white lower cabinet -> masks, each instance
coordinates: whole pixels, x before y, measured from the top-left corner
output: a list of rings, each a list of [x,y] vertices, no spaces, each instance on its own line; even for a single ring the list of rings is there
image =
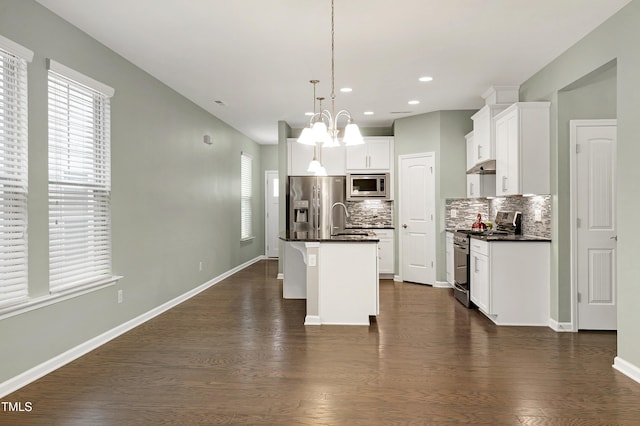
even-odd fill
[[[472,238],[470,245],[470,275],[471,299],[486,316],[499,325],[548,326],[549,322],[550,290],[550,243],[546,241],[496,241],[488,242]]]
[[[394,229],[377,229],[374,231],[379,240],[378,248],[379,252],[379,274],[386,276],[393,275],[394,273],[395,260],[394,247]]]
[[[453,288],[454,284],[454,259],[453,232],[446,232],[446,275],[447,281]]]
[[[491,307],[490,275],[489,252],[489,243],[482,241],[472,239],[470,245],[470,262],[469,266],[470,270],[471,295],[471,299],[483,313],[492,314]]]

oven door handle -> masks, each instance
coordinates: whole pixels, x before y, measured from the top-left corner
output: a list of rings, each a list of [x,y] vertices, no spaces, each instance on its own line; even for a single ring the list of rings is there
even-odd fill
[[[458,290],[466,293],[468,290],[462,287],[461,285],[456,282],[454,282],[454,287]]]

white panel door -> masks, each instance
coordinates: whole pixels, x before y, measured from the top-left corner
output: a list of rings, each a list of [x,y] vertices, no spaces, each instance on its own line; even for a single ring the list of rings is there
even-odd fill
[[[274,258],[279,256],[279,230],[278,226],[279,202],[279,180],[277,171],[266,171],[265,175],[266,184],[265,191],[265,246],[266,257]]]
[[[617,314],[616,257],[617,236],[616,219],[616,148],[617,142],[615,125],[601,126],[580,126],[575,127],[576,155],[575,183],[577,196],[576,203],[576,231],[578,306],[578,329],[617,330]]]
[[[435,200],[434,157],[430,153],[421,155],[400,157],[400,201],[401,235],[402,239],[401,254],[402,263],[401,267],[403,281],[409,281],[424,284],[435,284]]]

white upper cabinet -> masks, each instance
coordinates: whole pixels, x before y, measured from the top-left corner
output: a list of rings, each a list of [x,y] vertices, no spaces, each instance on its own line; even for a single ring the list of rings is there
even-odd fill
[[[467,198],[494,197],[496,194],[496,174],[467,174]]]
[[[550,102],[519,102],[512,105],[495,117],[496,139],[496,195],[501,196],[523,194],[550,194]]]
[[[391,172],[393,167],[393,138],[389,137],[365,137],[363,145],[350,146],[346,147],[346,172],[359,171],[357,172],[366,171]]]
[[[466,170],[470,169],[476,164],[476,160],[477,156],[474,155],[474,140],[473,136],[474,132],[472,131],[465,136],[466,142],[466,156],[467,160],[466,165]]]
[[[473,134],[471,146],[467,145],[468,149],[471,147],[471,152],[467,152],[467,161],[468,169],[477,164],[490,160],[496,159],[495,154],[495,126],[494,117],[509,106],[505,104],[495,104],[493,105],[486,105],[471,117],[473,121]]]
[[[288,140],[288,175],[293,176],[309,176],[314,174],[307,171],[309,164],[313,158],[313,146],[298,143],[296,139],[292,138]],[[339,146],[331,148],[318,149],[317,156],[325,168],[328,175],[338,176],[346,174],[345,167],[345,146]]]

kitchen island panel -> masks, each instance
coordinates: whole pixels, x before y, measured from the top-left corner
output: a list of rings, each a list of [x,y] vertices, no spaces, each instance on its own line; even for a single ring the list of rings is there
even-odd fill
[[[318,260],[319,276],[319,315],[321,324],[336,324],[369,325],[369,315],[378,315],[378,267],[377,244],[373,243],[363,244],[320,244]]]

